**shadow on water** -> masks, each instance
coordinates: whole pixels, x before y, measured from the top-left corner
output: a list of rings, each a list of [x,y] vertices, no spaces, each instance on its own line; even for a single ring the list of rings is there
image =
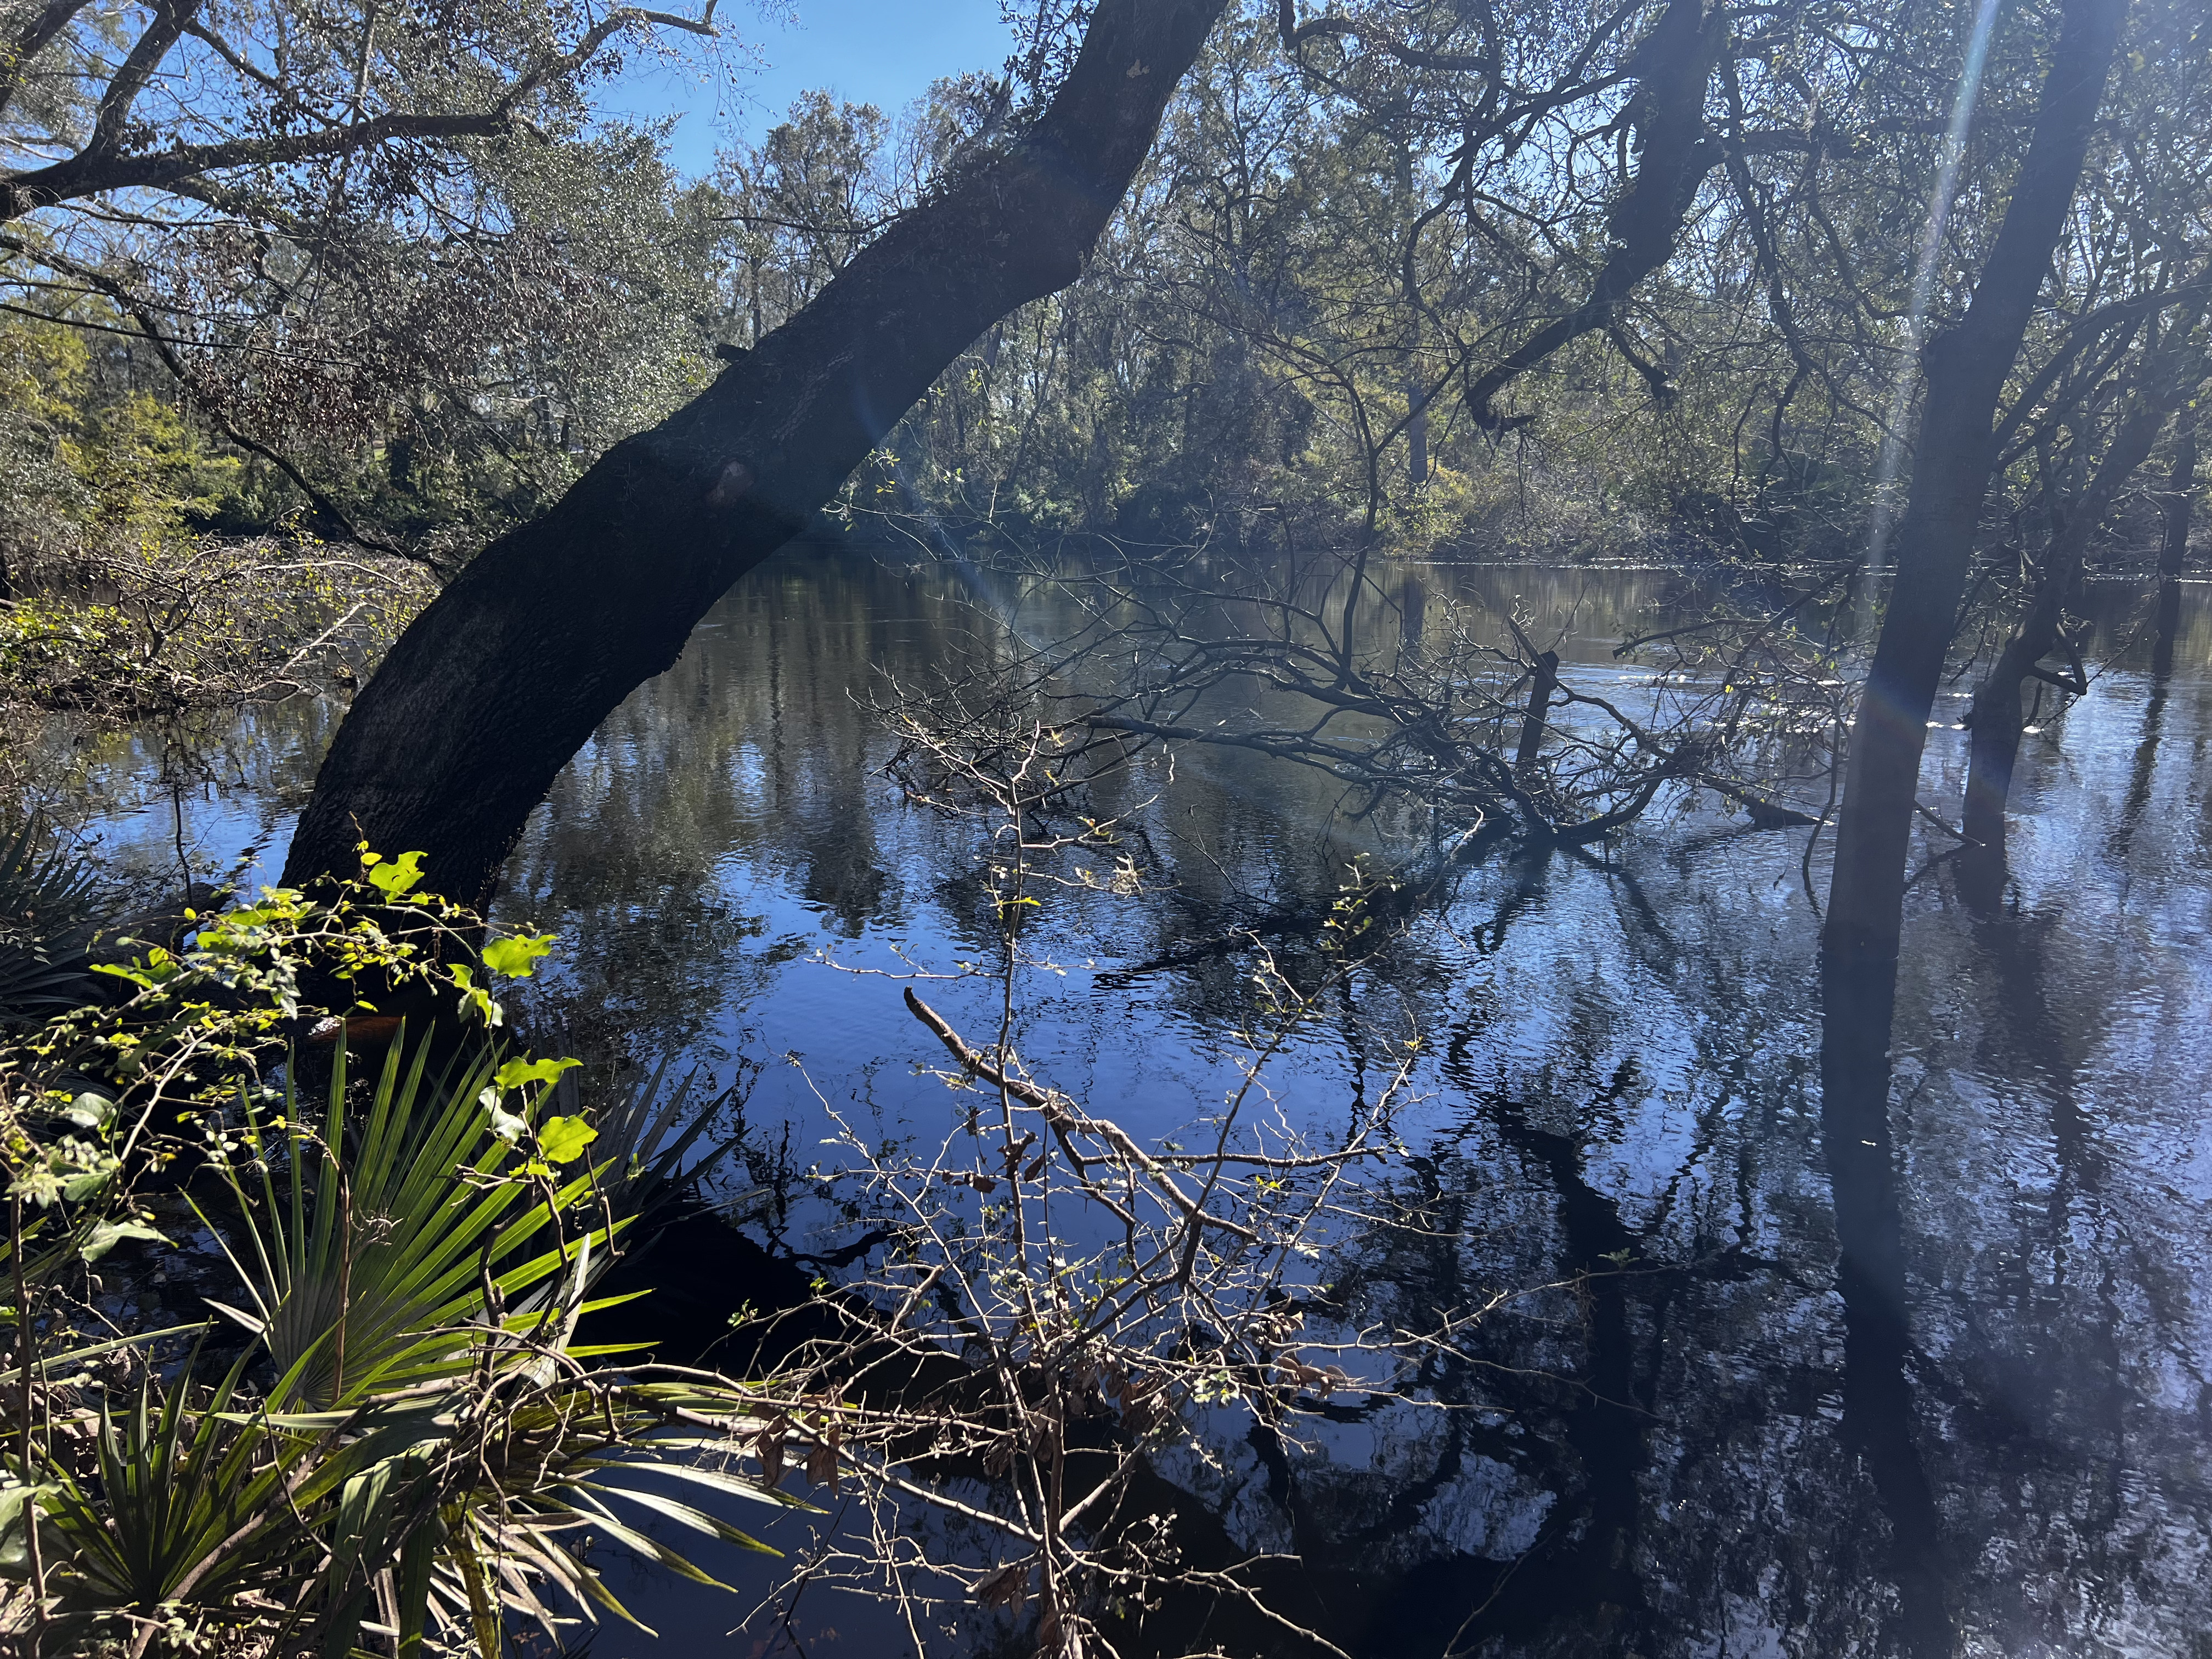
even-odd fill
[[[1275,1586],[1284,1602],[1359,1659],[1792,1656],[2203,1655],[2212,1620],[2211,1135],[2201,1097],[2212,1066],[2212,821],[2198,757],[2212,732],[2212,593],[2185,584],[2166,617],[2139,587],[2097,582],[2094,688],[2024,747],[2008,861],[1992,871],[1951,860],[1905,889],[1901,957],[1826,965],[1800,874],[1802,831],[1754,835],[1686,807],[1590,858],[1516,856],[1489,846],[1426,890],[1347,1010],[1287,1054],[1273,1081],[1286,1113],[1319,1133],[1340,1124],[1377,1063],[1354,1017],[1371,1004],[1424,1033],[1424,1066],[1396,1126],[1408,1156],[1330,1261],[1337,1292],[1378,1324],[1425,1329],[1440,1310],[1496,1309],[1419,1361],[1428,1409],[1345,1396],[1309,1455],[1254,1436],[1203,1480],[1164,1465],[1146,1501],[1180,1512],[1194,1551],[1299,1553]],[[693,1237],[657,1252],[663,1317],[708,1332],[761,1274],[762,1243],[833,1261],[862,1233],[802,1199],[828,1102],[890,1138],[941,1127],[945,1099],[894,980],[839,969],[950,966],[990,941],[973,832],[910,810],[878,771],[890,746],[860,706],[875,673],[918,685],[991,649],[993,624],[940,570],[794,552],[756,572],[720,605],[674,668],[629,700],[563,775],[514,856],[502,914],[560,932],[566,949],[525,1012],[538,1033],[600,1066],[678,1054],[720,1082],[750,1066],[751,1180],[780,1174],[803,1194],[742,1249]],[[1037,946],[1066,970],[1027,986],[1019,1047],[1040,1074],[1142,1135],[1174,1135],[1231,1080],[1260,944],[1296,969],[1352,855],[1381,846],[1387,824],[1344,823],[1327,783],[1215,755],[1132,776],[1104,809],[1143,813],[1144,897],[1057,893],[1036,921]],[[1571,676],[1625,676],[1611,647],[1681,596],[1668,573],[1427,567],[1398,581],[1405,626],[1453,599],[1519,610]],[[594,1654],[900,1652],[904,1640],[882,1612],[809,1592],[788,1627],[729,1598],[641,1579],[623,1584],[663,1639],[603,1631]],[[223,777],[183,803],[187,837],[213,858],[264,836],[270,866],[336,708],[251,715],[222,738]],[[175,799],[146,785],[160,757],[127,745],[102,758],[111,846],[153,868],[173,856]],[[1955,811],[1966,749],[1948,729],[1929,733],[1928,801]],[[987,989],[942,981],[931,998],[956,1024],[987,1021]],[[1019,1650],[1019,1632],[979,1614],[945,1652]],[[1261,1627],[1211,1629],[1255,1654],[1318,1651]],[[1190,1629],[1151,1623],[1137,1647],[1176,1653]]]

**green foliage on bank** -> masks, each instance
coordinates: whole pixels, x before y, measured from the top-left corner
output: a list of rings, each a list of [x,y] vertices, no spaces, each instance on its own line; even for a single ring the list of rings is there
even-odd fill
[[[0,863],[0,1164],[7,1180],[0,1319],[14,1333],[0,1393],[0,1626],[27,1651],[349,1653],[381,1641],[403,1652],[500,1652],[506,1623],[629,1615],[605,1582],[611,1545],[694,1579],[712,1574],[643,1528],[655,1519],[728,1547],[767,1547],[714,1512],[731,1501],[792,1502],[732,1468],[731,1435],[775,1419],[763,1391],[579,1342],[579,1321],[607,1301],[593,1291],[642,1201],[636,1145],[552,1101],[566,1063],[507,1054],[496,988],[543,957],[549,939],[482,938],[476,919],[421,890],[419,858],[364,860],[361,878],[312,896],[283,890],[181,921],[168,940],[88,939],[97,882],[24,829]],[[439,1012],[417,1030],[382,1030],[393,1000]],[[381,1055],[350,1049],[348,1031],[385,1036]]]

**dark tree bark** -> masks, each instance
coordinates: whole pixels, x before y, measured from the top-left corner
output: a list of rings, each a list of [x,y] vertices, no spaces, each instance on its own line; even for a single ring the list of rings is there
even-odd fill
[[[802,310],[667,421],[611,448],[545,516],[505,536],[477,557],[404,633],[340,727],[292,845],[284,878],[294,884],[353,868],[357,841],[392,853],[422,849],[431,884],[460,899],[484,902],[529,811],[599,723],[635,686],[672,665],[700,617],[738,578],[793,536],[957,354],[1009,311],[1073,282],[1151,145],[1167,100],[1226,0],[1101,0],[1068,77],[1027,131],[1004,152],[957,170],[932,199],[889,228]]]
[[[2028,150],[2014,180],[2003,221],[1961,325],[1932,342],[1925,354],[1926,399],[1907,506],[1896,535],[1897,573],[1851,743],[1820,962],[1823,1000],[1822,1137],[1832,1182],[1845,1331],[1844,1432],[1864,1457],[1890,1531],[1903,1650],[1922,1659],[1954,1651],[1942,1516],[1917,1448],[1909,1361],[1912,1351],[1906,1254],[1889,1120],[1890,1056],[1905,866],[1927,721],[1952,636],[1996,454],[1995,413],[2075,194],[2126,9],[2126,0],[2066,0]]]
[[[1842,965],[1893,957],[1899,924],[1901,885],[1928,719],[1952,636],[1996,455],[1994,417],[2077,185],[2126,8],[2125,0],[2067,0],[2027,154],[2014,181],[2005,217],[1961,324],[1931,341],[1925,352],[1926,397],[1908,502],[1895,536],[1896,574],[1850,749],[1823,953]]]
[[[1629,71],[1638,87],[1622,116],[1636,131],[1638,151],[1635,178],[1607,214],[1608,254],[1583,299],[1468,385],[1465,404],[1479,426],[1495,430],[1511,423],[1494,412],[1493,401],[1512,382],[1587,333],[1608,329],[1658,398],[1674,395],[1662,368],[1643,359],[1618,331],[1622,310],[1636,286],[1669,259],[1702,179],[1723,157],[1704,118],[1708,86],[1729,40],[1729,15],[1726,6],[1705,7],[1705,0],[1674,0],[1638,46]]]
[[[1532,683],[1518,741],[1514,767],[1516,774],[1525,774],[1532,768],[1539,756],[1552,694],[1557,689],[1559,659],[1555,652],[1547,651],[1536,654],[1532,672]]]

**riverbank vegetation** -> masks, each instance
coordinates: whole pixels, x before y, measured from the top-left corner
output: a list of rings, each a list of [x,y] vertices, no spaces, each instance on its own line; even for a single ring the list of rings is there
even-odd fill
[[[630,1480],[645,1473],[717,1495],[785,1502],[768,1486],[701,1459],[778,1415],[773,1400],[712,1376],[610,1358],[576,1335],[637,1212],[678,1173],[635,1123],[560,1114],[551,1101],[566,1062],[511,1058],[490,1036],[502,1020],[492,988],[529,971],[545,940],[493,939],[465,966],[441,963],[475,937],[473,920],[415,890],[414,860],[364,861],[363,879],[318,899],[266,890],[257,902],[170,919],[167,944],[94,929],[98,880],[26,829],[0,868],[10,921],[0,944],[0,1138],[8,1169],[8,1477],[0,1501],[0,1623],[26,1653],[348,1652],[366,1640],[495,1654],[510,1617],[544,1627],[598,1605],[620,1614],[585,1532],[690,1574],[699,1571],[637,1528],[639,1515],[674,1520],[717,1542],[764,1549],[733,1526]],[[368,1012],[346,991],[374,981],[399,999],[430,989],[477,1037]]]
[[[1402,1224],[1362,1212],[1363,1171],[1395,1152],[1390,1123],[1420,1043],[1378,1031],[1400,1058],[1350,1136],[1315,1146],[1280,1115],[1263,1073],[1362,973],[1385,927],[1389,884],[1364,879],[1344,891],[1316,939],[1317,974],[1266,964],[1242,1088],[1206,1118],[1207,1145],[1150,1147],[1029,1072],[1012,1042],[1025,983],[1060,969],[1024,942],[1036,890],[1135,887],[1133,865],[1103,883],[1088,866],[1118,848],[1110,823],[1056,830],[1047,769],[981,767],[945,755],[957,777],[931,805],[983,830],[998,957],[943,976],[996,979],[1005,1016],[980,1048],[908,988],[964,1121],[933,1150],[901,1153],[845,1121],[821,1196],[879,1243],[875,1268],[735,1316],[720,1338],[641,1321],[641,1340],[593,1340],[609,1315],[651,1291],[621,1288],[621,1265],[673,1225],[719,1226],[710,1106],[654,1079],[582,1105],[567,1060],[514,1054],[501,999],[553,948],[549,936],[501,933],[420,888],[420,857],[364,857],[356,881],[103,927],[100,878],[27,826],[0,861],[0,1140],[8,1167],[7,1478],[0,1485],[0,1631],[27,1653],[505,1652],[526,1626],[562,1644],[600,1617],[641,1622],[609,1583],[611,1551],[712,1584],[708,1546],[775,1552],[729,1518],[732,1502],[805,1512],[790,1474],[842,1504],[771,1588],[837,1583],[889,1600],[918,1644],[1010,1618],[1059,1651],[1158,1650],[1195,1607],[1224,1598],[1294,1637],[1310,1615],[1275,1555],[1237,1548],[1158,1479],[1163,1457],[1213,1462],[1241,1426],[1294,1455],[1340,1390],[1389,1401],[1470,1315],[1426,1329],[1362,1329],[1320,1276],[1333,1230]],[[662,1345],[751,1356],[748,1378],[653,1358]]]
[[[1241,1435],[1279,1462],[1354,1383],[1370,1407],[1434,1406],[1419,1379],[1491,1303],[1368,1323],[1317,1266],[1338,1230],[1421,1231],[1367,1209],[1359,1170],[1403,1155],[1392,1123],[1423,1038],[1401,1018],[1358,1033],[1380,1062],[1340,1136],[1317,1145],[1273,1109],[1261,1071],[1331,998],[1351,1001],[1366,952],[1493,848],[1596,860],[1631,828],[1705,797],[1765,832],[1805,831],[1803,891],[1833,829],[1822,950],[1824,1095],[1856,1363],[1905,1368],[1886,1110],[1907,852],[1925,825],[1995,907],[2022,738],[2089,689],[2081,591],[2100,563],[2156,572],[2142,617],[2170,672],[2212,362],[2212,24],[2180,0],[2013,3],[1121,0],[1018,6],[1020,50],[893,114],[813,94],[696,179],[672,168],[663,130],[601,118],[598,90],[641,57],[721,50],[714,9],[157,3],[112,11],[56,0],[0,24],[0,1116],[13,1349],[0,1373],[0,1620],[31,1651],[499,1652],[527,1620],[556,1643],[617,1604],[603,1546],[702,1577],[664,1526],[749,1547],[723,1499],[787,1510],[786,1460],[863,1518],[812,1539],[801,1577],[873,1585],[917,1645],[999,1620],[1048,1655],[1169,1650],[1185,1610],[1237,1605],[1282,1641],[1335,1650],[1283,1561],[1203,1532],[1159,1474]],[[901,543],[975,574],[982,648],[960,676],[870,689],[908,802],[975,830],[963,901],[979,960],[916,970],[905,1000],[957,1104],[940,1145],[895,1145],[842,1115],[817,1197],[867,1241],[781,1305],[705,1334],[613,1327],[658,1229],[716,1225],[702,1115],[510,1048],[502,1001],[551,941],[484,925],[527,818],[574,757],[740,576],[800,534]],[[1181,1141],[1146,1145],[1026,1069],[1016,1042],[1040,892],[1142,890],[1118,793],[1154,756],[1235,751],[1303,769],[1397,855],[1303,916],[1301,962],[1257,953],[1237,1091]],[[31,809],[68,809],[62,754],[152,732],[187,749],[212,710],[325,698],[336,725],[275,885],[218,891],[177,842],[182,891],[118,893]],[[1696,580],[1697,615],[1624,631],[1602,672],[1562,664],[1568,617],[1477,611],[1423,574],[1436,563],[1652,561]],[[1964,799],[1921,799],[1926,732],[1972,726]],[[933,975],[994,984],[998,1029],[979,1040],[921,995]],[[1948,1615],[1905,1561],[1901,1617],[1924,1637]],[[1897,1537],[1936,1524],[1904,1480]],[[681,1337],[696,1367],[632,1350]]]

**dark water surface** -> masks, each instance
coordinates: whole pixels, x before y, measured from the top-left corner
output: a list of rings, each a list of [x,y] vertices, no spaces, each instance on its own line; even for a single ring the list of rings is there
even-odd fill
[[[1528,1295],[1488,1319],[1431,1380],[1463,1413],[1386,1407],[1333,1432],[1325,1455],[1272,1468],[1239,1441],[1204,1494],[1239,1544],[1304,1553],[1336,1642],[1358,1654],[1883,1655],[2212,1655],[2212,1124],[2209,1124],[2212,593],[2191,586],[2172,678],[2154,684],[2139,586],[2093,584],[2100,624],[2092,692],[2028,740],[2004,898],[1969,905],[1940,861],[1910,888],[1897,1021],[1892,1192],[1910,1343],[1883,1376],[1850,1371],[1818,1086],[1817,915],[1801,874],[1807,831],[1752,833],[1699,807],[1654,815],[1601,860],[1493,859],[1360,977],[1340,1029],[1319,1028],[1271,1075],[1292,1117],[1325,1132],[1376,1085],[1364,1013],[1414,1022],[1427,1054],[1396,1127],[1415,1155],[1389,1179],[1446,1225],[1415,1249],[1396,1232],[1345,1238],[1332,1268],[1374,1314],[1413,1323],[1502,1289],[1601,1274],[1581,1289]],[[894,980],[840,969],[947,968],[991,948],[976,830],[914,811],[878,771],[890,743],[860,707],[873,668],[915,683],[981,648],[990,629],[948,572],[794,552],[754,574],[715,611],[673,671],[635,694],[564,775],[517,853],[502,914],[558,929],[572,945],[532,1016],[580,1052],[688,1054],[724,1079],[757,1067],[744,1109],[761,1170],[821,1157],[824,1100],[887,1135],[942,1127],[951,1107]],[[1035,944],[1066,970],[1030,975],[1018,1044],[1036,1071],[1141,1134],[1173,1133],[1235,1079],[1253,923],[1324,902],[1368,830],[1332,825],[1333,794],[1306,776],[1188,756],[1130,780],[1126,805],[1145,799],[1146,897],[1054,896]],[[212,780],[108,821],[118,853],[157,867],[179,838],[224,856],[258,839],[271,866],[337,710],[305,702],[258,713],[228,734]],[[752,1603],[628,1588],[661,1643],[604,1630],[593,1653],[893,1654],[902,1645],[880,1613],[827,1597],[725,1639]],[[1625,678],[1608,647],[1668,600],[1665,573],[1429,568],[1424,583],[1571,623],[1569,682]],[[1932,732],[1923,799],[1956,819],[1966,738]],[[950,1017],[981,1030],[991,988],[941,982],[930,994]],[[118,800],[147,786],[159,757],[143,746],[103,766]],[[823,1251],[840,1236],[801,1204],[787,1214],[788,1243]],[[1908,1618],[1898,1586],[1917,1574],[1938,1616]],[[969,1634],[979,1652],[1015,1638],[986,1619]]]

